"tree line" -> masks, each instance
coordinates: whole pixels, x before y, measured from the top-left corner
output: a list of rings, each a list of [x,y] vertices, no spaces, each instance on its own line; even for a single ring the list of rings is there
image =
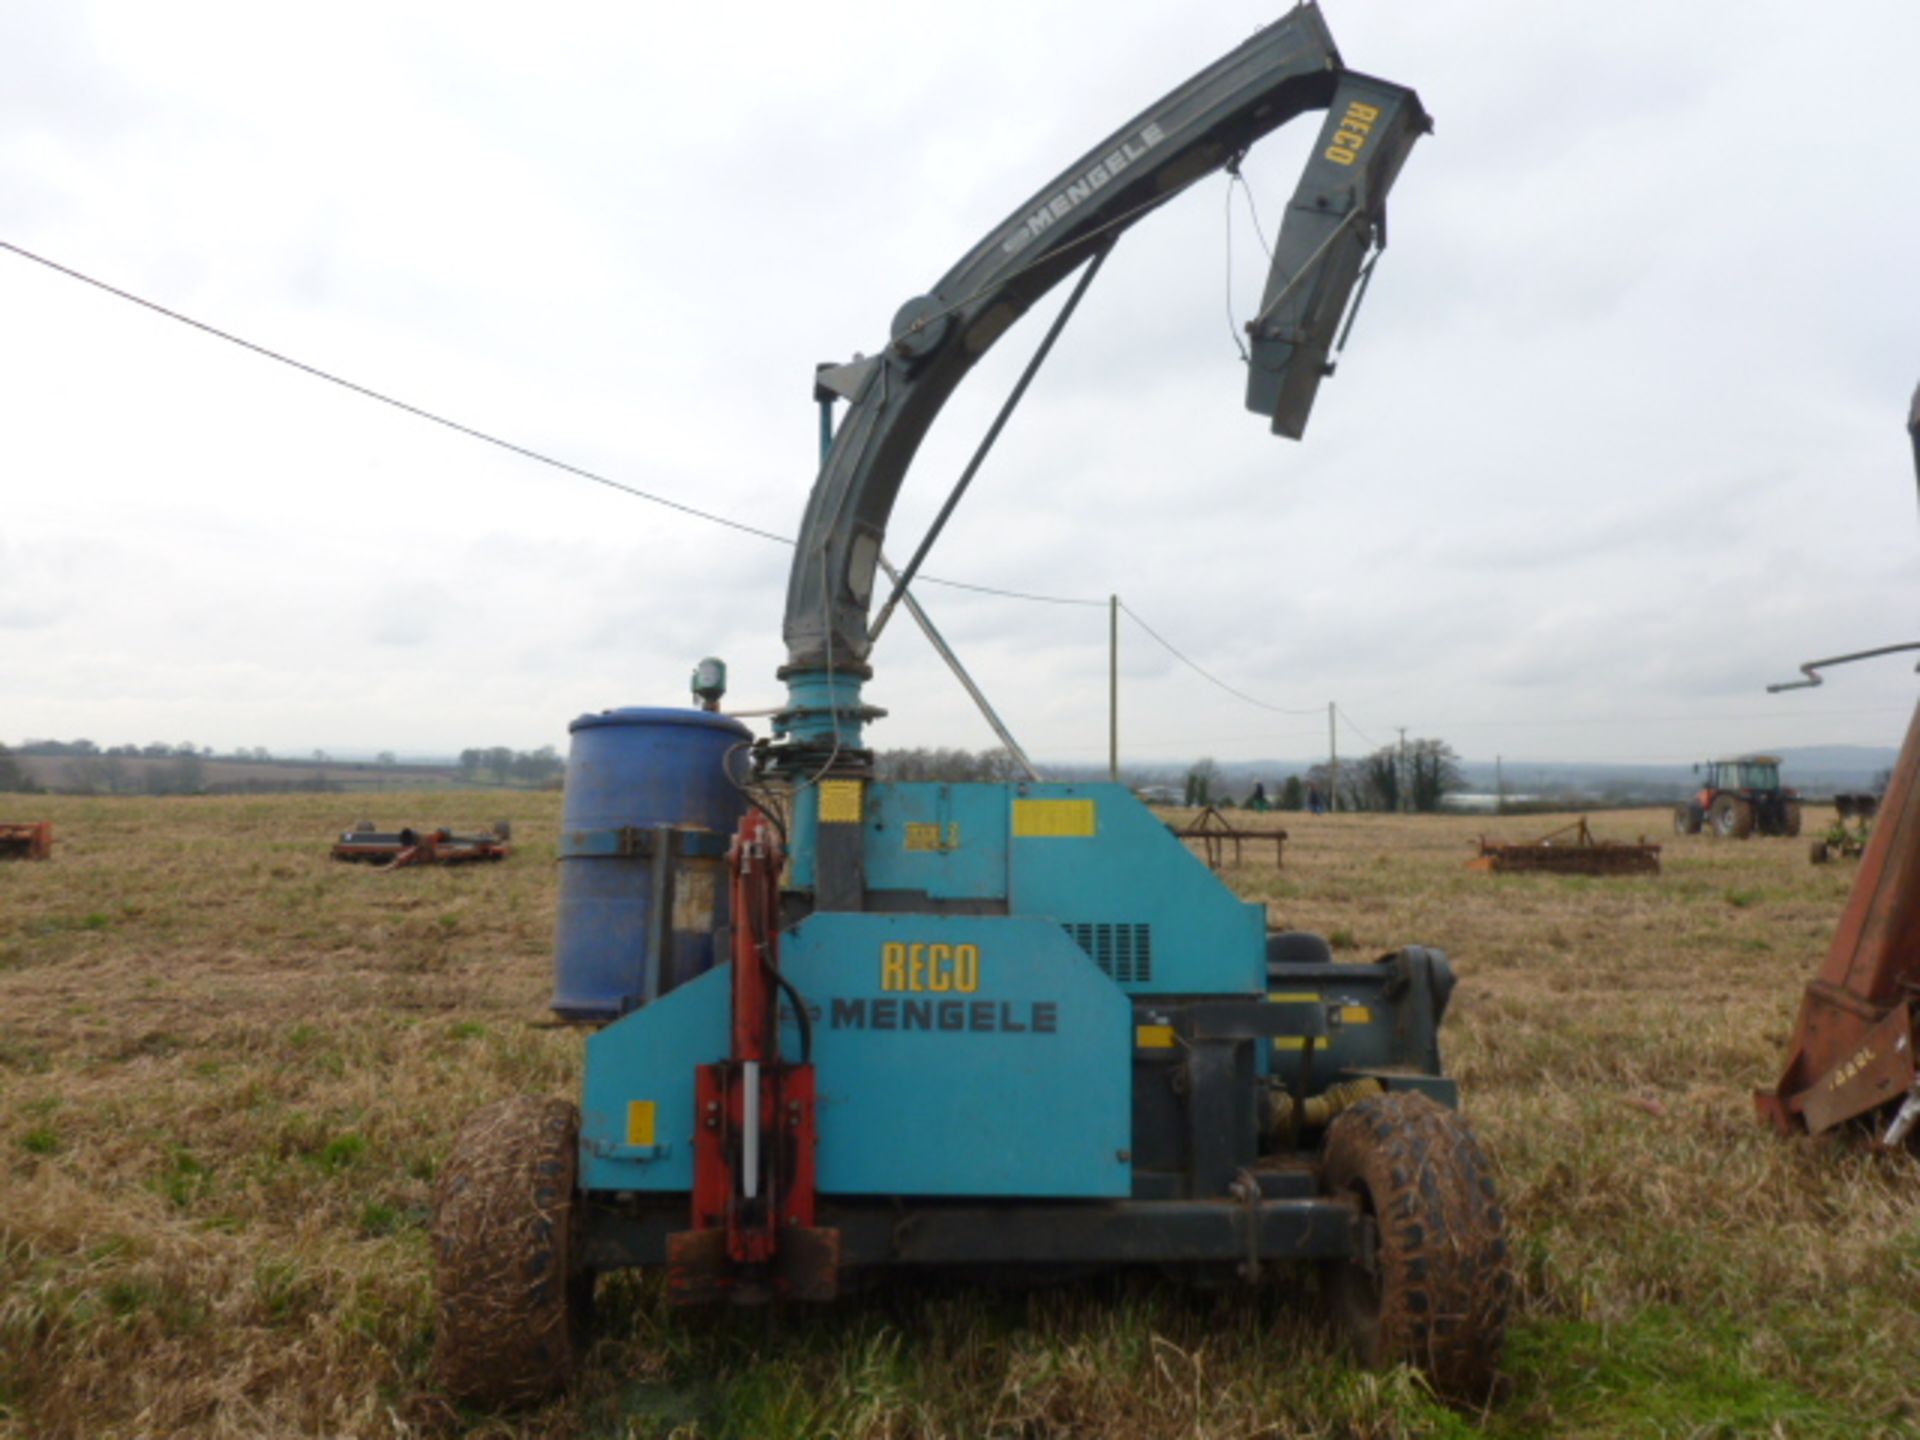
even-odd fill
[[[476,784],[484,779],[502,785],[550,786],[558,783],[565,774],[565,764],[552,745],[528,752],[517,751],[505,746],[475,747],[461,750],[457,758],[457,770],[461,780]]]
[[[1457,753],[1442,739],[1409,740],[1403,756],[1398,746],[1389,746],[1340,764],[1338,776],[1338,809],[1360,811],[1398,811],[1403,788],[1412,811],[1437,812],[1446,794],[1465,787]],[[1252,803],[1279,810],[1306,810],[1316,795],[1322,805],[1331,807],[1336,786],[1331,767],[1323,762],[1275,783],[1242,781],[1231,785],[1218,763],[1209,757],[1196,762],[1185,774],[1181,799],[1188,805],[1244,806]],[[981,751],[920,747],[876,752],[876,774],[881,781],[1002,782],[1024,778],[1024,772],[1004,747]],[[1174,792],[1134,774],[1122,777],[1151,798],[1172,798]]]
[[[41,789],[19,757],[62,760],[48,784],[69,793],[166,795],[235,792],[324,791],[346,788],[334,776],[311,773],[266,777],[257,774],[236,778],[231,772],[210,778],[209,763],[270,765],[281,767],[342,766],[355,770],[398,768],[399,761],[394,751],[380,751],[371,763],[339,761],[320,748],[301,758],[277,756],[264,747],[239,747],[225,754],[192,742],[109,745],[83,738],[74,740],[31,739],[11,749],[0,744],[0,791],[28,793]],[[469,748],[458,753],[455,769],[464,782],[535,787],[556,787],[564,777],[565,762],[550,744],[528,752],[502,746]]]
[[[1431,813],[1439,810],[1447,793],[1465,788],[1458,755],[1448,743],[1437,738],[1408,741],[1404,753],[1396,746],[1384,746],[1372,753],[1340,764],[1337,776],[1328,762],[1311,765],[1303,774],[1288,775],[1271,789],[1262,781],[1248,787],[1245,794],[1235,796],[1215,760],[1201,759],[1186,774],[1182,799],[1188,806],[1223,805],[1297,811],[1322,806],[1353,811],[1400,811],[1404,790],[1407,810]]]
[[[889,749],[877,752],[874,759],[876,776],[880,781],[961,783],[970,782],[1003,782],[1025,778],[1025,774],[1011,753],[1002,747],[974,752],[959,748],[917,747]]]

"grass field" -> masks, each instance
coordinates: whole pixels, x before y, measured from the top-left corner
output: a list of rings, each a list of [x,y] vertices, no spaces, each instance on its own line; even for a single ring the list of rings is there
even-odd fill
[[[1749,1092],[1775,1077],[1803,983],[1825,949],[1852,878],[1850,865],[1809,866],[1804,841],[1673,839],[1658,811],[1600,817],[1602,836],[1665,840],[1665,874],[1624,880],[1481,875],[1462,868],[1478,831],[1524,840],[1559,821],[1292,815],[1286,869],[1258,855],[1228,877],[1278,924],[1328,932],[1348,960],[1417,940],[1449,950],[1462,979],[1443,1035],[1466,1105],[1500,1172],[1520,1274],[1506,1399],[1488,1414],[1459,1416],[1432,1403],[1409,1375],[1354,1373],[1315,1318],[1305,1277],[1254,1293],[1199,1293],[1144,1275],[1010,1295],[950,1283],[787,1314],[670,1312],[647,1276],[603,1283],[599,1337],[570,1395],[515,1418],[459,1414],[431,1391],[431,1278],[425,1226],[431,1181],[463,1114],[512,1091],[568,1094],[578,1074],[579,1036],[545,1027],[559,796],[513,796],[517,854],[502,866],[381,873],[328,862],[329,836],[360,817],[337,796],[161,800],[0,797],[4,818],[55,821],[54,862],[0,865],[0,1436],[1335,1436],[1920,1435],[1920,1167],[1832,1142],[1781,1143],[1756,1125]],[[501,817],[498,793],[387,796],[378,821],[481,826]]]

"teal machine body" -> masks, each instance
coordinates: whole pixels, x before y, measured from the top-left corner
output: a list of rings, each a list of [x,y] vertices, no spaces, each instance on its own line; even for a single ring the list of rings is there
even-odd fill
[[[1258,1156],[1263,1092],[1311,1091],[1395,1071],[1395,1084],[1454,1101],[1432,1039],[1452,981],[1444,957],[1413,948],[1371,964],[1269,963],[1264,906],[1239,899],[1124,785],[878,783],[843,780],[813,787],[814,835],[858,843],[864,874],[862,911],[801,913],[781,934],[781,969],[806,1012],[819,1096],[818,1192],[823,1196],[1181,1198],[1219,1195]],[[722,965],[589,1037],[582,1109],[582,1184],[590,1193],[684,1193],[694,1186],[695,1068],[726,1053],[730,976]],[[1196,1135],[1186,1086],[1196,1052],[1218,1059],[1231,1101]],[[782,1054],[803,1051],[792,1001],[782,1005]],[[819,860],[799,833],[789,874],[813,873]],[[647,1117],[635,1144],[634,1105]]]

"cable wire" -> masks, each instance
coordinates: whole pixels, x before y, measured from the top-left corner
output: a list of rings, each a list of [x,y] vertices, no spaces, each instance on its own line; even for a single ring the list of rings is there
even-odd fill
[[[1233,182],[1231,178],[1225,196],[1225,222],[1223,227],[1225,250],[1225,317],[1229,333],[1243,363],[1251,363],[1250,353],[1241,337],[1235,318],[1233,299]],[[1238,160],[1228,165],[1228,173],[1234,180],[1238,178]]]
[[[1348,727],[1358,735],[1362,740],[1378,749],[1384,747],[1356,723],[1344,709],[1336,704],[1336,714],[1347,723]]]
[[[1319,707],[1291,708],[1274,705],[1246,693],[1227,683],[1203,668],[1161,635],[1129,606],[1121,600],[1118,607],[1156,642],[1182,663],[1213,685],[1231,695],[1258,708],[1282,715],[1307,715],[1319,713]]]
[[[1237,169],[1233,173],[1233,177],[1242,192],[1250,215],[1255,233],[1267,258],[1271,261],[1273,254],[1273,247],[1267,240],[1258,213],[1252,189]]]
[[[788,536],[637,487],[514,442],[359,383],[160,304],[0,238],[1,249],[115,297],[266,358],[389,407],[551,468],[700,520],[791,547],[797,542]],[[1053,605],[1105,606],[1106,599],[1050,596],[925,575],[921,582],[1000,597]]]

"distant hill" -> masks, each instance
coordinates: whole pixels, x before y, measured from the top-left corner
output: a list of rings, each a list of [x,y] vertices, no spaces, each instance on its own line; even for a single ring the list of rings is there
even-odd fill
[[[1698,782],[1691,764],[1657,765],[1510,761],[1499,767],[1483,760],[1462,762],[1462,774],[1473,789],[1492,789],[1501,773],[1508,788],[1553,794],[1569,791],[1663,799],[1666,792],[1680,793],[1692,789]],[[1783,783],[1813,795],[1877,788],[1879,776],[1892,767],[1899,753],[1892,747],[1829,745],[1825,746],[1780,747],[1767,752],[1780,756]]]

